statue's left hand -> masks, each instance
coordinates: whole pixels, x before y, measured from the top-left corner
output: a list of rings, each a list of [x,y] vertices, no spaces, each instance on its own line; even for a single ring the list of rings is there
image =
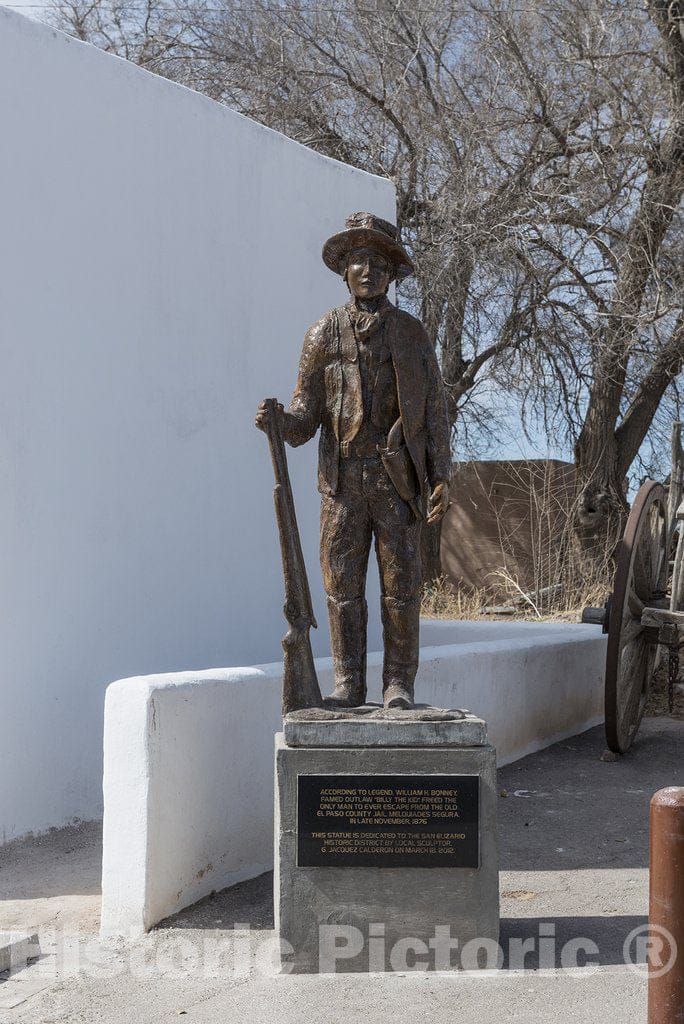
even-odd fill
[[[427,522],[430,524],[435,523],[441,520],[449,507],[449,491],[448,484],[442,482],[436,484],[429,498]]]

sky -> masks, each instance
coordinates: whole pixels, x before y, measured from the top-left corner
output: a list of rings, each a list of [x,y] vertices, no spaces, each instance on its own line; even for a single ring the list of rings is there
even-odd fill
[[[40,8],[50,6],[47,4],[36,6],[36,0],[13,0],[9,3],[0,3],[0,6],[4,6],[13,9],[19,10],[24,14],[31,16],[40,15]]]

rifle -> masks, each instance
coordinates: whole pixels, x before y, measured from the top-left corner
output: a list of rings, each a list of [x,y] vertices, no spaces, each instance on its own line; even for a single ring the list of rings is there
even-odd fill
[[[290,628],[282,641],[284,662],[282,708],[283,715],[295,710],[322,706],[322,699],[314,663],[309,632],[311,627],[317,628],[312,606],[310,591],[301,545],[279,416],[277,399],[264,400],[267,411],[267,434],[275,477],[274,502],[280,541],[285,589],[284,613]]]

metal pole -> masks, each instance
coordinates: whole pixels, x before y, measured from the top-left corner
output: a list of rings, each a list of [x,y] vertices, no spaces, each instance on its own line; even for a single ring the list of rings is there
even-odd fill
[[[684,1020],[684,787],[669,787],[659,791],[653,796],[650,806],[650,899],[648,956],[649,974],[648,997],[648,1024],[683,1024]]]

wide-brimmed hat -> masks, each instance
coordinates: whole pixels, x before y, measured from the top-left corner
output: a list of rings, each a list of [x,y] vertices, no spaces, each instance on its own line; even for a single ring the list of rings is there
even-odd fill
[[[400,280],[412,274],[414,269],[412,262],[399,240],[399,233],[396,226],[372,214],[365,212],[357,212],[348,217],[345,223],[345,230],[334,235],[325,242],[322,252],[323,261],[333,272],[343,275],[346,268],[347,258],[352,250],[365,247],[377,249],[393,263],[396,280]]]

